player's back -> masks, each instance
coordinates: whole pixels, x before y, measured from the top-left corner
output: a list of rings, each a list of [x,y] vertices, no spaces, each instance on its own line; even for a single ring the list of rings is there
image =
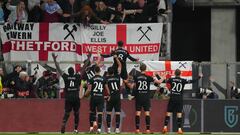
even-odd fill
[[[66,96],[71,96],[69,95],[76,97],[74,96],[78,97],[79,90],[81,82],[81,78],[79,74],[70,75],[64,74],[63,73],[63,77],[62,75],[65,85],[65,90],[64,88]]]
[[[91,94],[92,97],[98,97],[103,98],[104,94],[104,86],[106,82],[104,77],[103,77],[99,75],[95,75],[90,81],[89,83],[92,85]]]
[[[95,76],[95,72],[94,69],[96,67],[95,63],[94,65],[92,65],[86,68],[84,79],[85,80],[89,81],[91,79]]]
[[[138,97],[142,97],[146,98],[144,97],[149,98],[150,96],[150,85],[152,81],[153,83],[153,78],[142,73],[138,75],[139,76],[134,77],[134,79],[136,86],[135,96]]]
[[[110,94],[113,95],[120,95],[120,76],[118,75],[114,75],[112,76],[107,76],[106,79],[108,85],[109,91],[110,89]]]
[[[121,60],[122,63],[125,63],[127,58],[128,58],[129,53],[128,52],[128,51],[122,48],[118,48],[115,52],[120,60]]]
[[[180,77],[173,77],[175,78],[171,78],[166,82],[169,83],[171,86],[170,93],[171,91],[170,97],[173,98],[179,98],[181,99],[183,95],[183,91],[186,83],[187,83],[187,80]]]

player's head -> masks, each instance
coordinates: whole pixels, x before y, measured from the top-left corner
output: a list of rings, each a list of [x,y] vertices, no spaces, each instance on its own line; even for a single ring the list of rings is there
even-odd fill
[[[68,70],[68,74],[70,75],[74,75],[74,71],[73,67],[69,67]]]
[[[101,71],[99,66],[96,66],[94,70],[95,70],[96,73],[100,73]]]
[[[114,68],[112,66],[108,68],[108,73],[109,75],[113,75],[114,73]]]
[[[147,67],[143,62],[140,66],[140,70],[141,72],[146,71]]]
[[[118,43],[118,47],[123,47],[124,44],[123,41],[118,41],[117,45]]]
[[[180,76],[181,74],[181,73],[180,69],[176,69],[175,72],[175,76]]]

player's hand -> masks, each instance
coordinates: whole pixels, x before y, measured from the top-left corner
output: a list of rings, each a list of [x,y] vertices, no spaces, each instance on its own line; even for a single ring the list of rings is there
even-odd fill
[[[72,15],[70,14],[65,14],[67,13],[63,14],[63,17],[70,17]]]
[[[164,79],[165,81],[167,74],[165,73],[161,74],[160,76],[160,74],[158,75],[162,78],[160,79]]]
[[[57,58],[59,56],[54,53],[52,53],[52,56],[55,61]]]
[[[212,83],[213,82],[216,80],[211,76],[210,75],[209,79]]]
[[[112,56],[115,58],[119,57],[115,54]]]
[[[199,73],[199,77],[202,78],[203,76],[203,74],[201,73]]]
[[[234,86],[234,82],[233,81],[229,81],[229,84],[232,86]]]
[[[87,58],[90,59],[92,55],[92,52],[90,51],[88,51]]]

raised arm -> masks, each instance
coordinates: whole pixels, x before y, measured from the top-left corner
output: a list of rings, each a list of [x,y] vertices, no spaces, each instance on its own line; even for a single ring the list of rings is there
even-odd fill
[[[163,83],[165,80],[166,79],[166,75],[164,74],[164,76],[161,76],[159,74],[154,73],[153,81],[154,83],[159,84]],[[159,78],[159,77],[161,77]],[[159,76],[159,77],[158,77]]]
[[[114,59],[117,61],[118,69],[118,73],[120,74],[122,69],[122,65],[118,57],[116,56],[118,55],[114,55]]]
[[[84,97],[88,97],[90,94],[92,87],[91,83],[90,85],[89,83],[87,91],[85,92]]]
[[[86,63],[85,61],[83,67],[82,67],[80,72],[81,74],[82,76],[83,74],[83,73],[86,69],[88,66],[89,65],[91,64],[90,57],[91,59],[92,53],[90,52],[89,51],[87,56]]]
[[[62,70],[60,68],[59,64],[56,60],[58,56],[54,53],[52,53],[52,57],[53,59],[58,73],[62,76],[63,74]]]
[[[198,81],[199,79],[203,77],[203,74],[201,73],[199,73],[199,77],[195,79],[191,80],[187,80],[186,84],[187,83],[194,83]]]

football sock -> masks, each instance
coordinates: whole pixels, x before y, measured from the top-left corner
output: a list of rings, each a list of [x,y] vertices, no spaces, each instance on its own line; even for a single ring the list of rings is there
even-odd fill
[[[169,122],[170,118],[170,116],[166,116],[165,119],[164,126],[167,126]]]
[[[120,114],[116,114],[116,128],[119,128],[120,122]]]
[[[93,127],[93,123],[96,119],[95,113],[91,112],[90,113],[89,117],[90,127]]]
[[[102,121],[102,114],[98,114],[98,129],[101,129]]]
[[[63,119],[62,126],[63,127],[65,127],[67,122],[70,115],[70,112],[65,112]]]
[[[135,117],[135,121],[136,129],[139,129],[140,125],[139,126],[140,122],[140,116],[136,115]]]
[[[177,122],[178,128],[182,128],[182,118],[177,118]]]
[[[148,114],[146,117],[145,115],[146,128],[148,130],[150,130],[150,116]]]
[[[109,114],[108,113],[106,118],[107,122],[107,127],[110,128],[111,119],[111,115]]]
[[[75,112],[74,113],[74,129],[77,130],[78,129],[79,119],[79,111]]]

